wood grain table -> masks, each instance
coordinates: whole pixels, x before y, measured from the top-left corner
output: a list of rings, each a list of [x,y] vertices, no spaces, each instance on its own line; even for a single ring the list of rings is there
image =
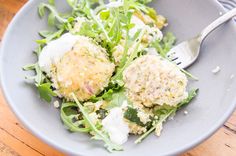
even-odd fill
[[[41,155],[50,156],[60,156],[64,154],[46,144],[26,130],[14,115],[11,111],[9,107],[3,97],[2,92],[0,92],[0,156],[14,156],[18,155],[27,156],[43,156]],[[234,112],[230,119],[225,123],[223,127],[218,130],[214,135],[204,142],[198,146],[191,150],[183,154],[183,156],[236,156],[236,112]],[[8,24],[17,11],[23,6],[26,0],[0,0],[0,42],[4,32]]]

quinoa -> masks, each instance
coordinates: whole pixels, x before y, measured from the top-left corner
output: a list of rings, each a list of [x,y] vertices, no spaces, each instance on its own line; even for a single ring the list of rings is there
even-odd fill
[[[123,73],[123,79],[125,83],[125,87],[126,89],[127,95],[132,102],[137,105],[142,105],[146,107],[152,107],[156,105],[161,105],[165,104],[169,105],[174,106],[176,105],[187,97],[186,87],[187,85],[187,79],[186,75],[179,70],[175,65],[159,56],[150,55],[146,55],[138,58],[130,64]]]

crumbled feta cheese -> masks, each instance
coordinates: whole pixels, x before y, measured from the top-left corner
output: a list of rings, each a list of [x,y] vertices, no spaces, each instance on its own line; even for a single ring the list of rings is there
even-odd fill
[[[162,135],[161,134],[161,132],[163,128],[162,123],[161,123],[157,125],[155,130],[155,134],[158,136]]]
[[[56,102],[55,100],[53,104],[55,108],[59,108],[60,106],[59,101],[56,100]]]
[[[113,142],[120,145],[126,142],[128,138],[129,130],[128,124],[124,121],[123,116],[122,108],[120,108],[116,107],[116,108],[111,109],[109,114],[102,120],[102,124],[105,130],[106,131],[107,131],[110,138],[112,142]]]
[[[150,121],[151,121],[149,117],[149,114],[147,114],[141,111],[138,111],[137,117],[138,116],[139,117],[141,122],[144,124],[145,124]]]
[[[215,67],[212,71],[212,73],[217,74],[219,71],[220,73],[220,69],[221,70],[219,66]]]
[[[127,100],[124,100],[121,107],[124,108],[125,108],[129,105],[128,104]]]

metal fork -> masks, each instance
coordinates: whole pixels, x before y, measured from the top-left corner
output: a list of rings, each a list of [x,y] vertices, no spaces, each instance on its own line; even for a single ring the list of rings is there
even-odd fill
[[[230,11],[226,13],[217,19],[204,29],[200,34],[193,38],[189,40],[183,42],[175,46],[167,53],[167,57],[174,62],[181,68],[186,68],[190,66],[191,64],[195,62],[199,55],[201,46],[205,38],[214,30],[219,26],[221,25],[235,16],[236,16],[236,8],[235,8]]]

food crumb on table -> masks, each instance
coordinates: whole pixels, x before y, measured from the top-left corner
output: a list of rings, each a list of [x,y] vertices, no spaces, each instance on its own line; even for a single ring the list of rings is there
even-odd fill
[[[60,106],[59,101],[56,100],[56,102],[55,100],[53,104],[55,108],[59,108]]]
[[[188,111],[186,109],[184,112],[184,115],[188,115]]]
[[[216,73],[220,72],[220,70],[221,70],[219,66],[216,66],[213,70],[212,68],[212,73],[214,74],[218,74]]]

